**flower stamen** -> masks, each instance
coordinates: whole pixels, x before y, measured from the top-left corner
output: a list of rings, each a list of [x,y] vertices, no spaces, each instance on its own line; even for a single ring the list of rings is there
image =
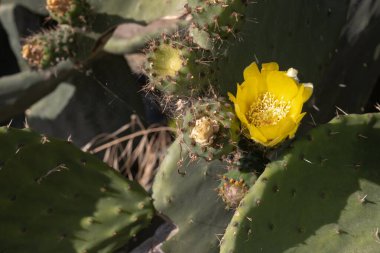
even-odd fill
[[[256,102],[252,103],[246,115],[249,122],[257,127],[264,126],[276,125],[279,121],[286,117],[291,107],[290,102],[283,99],[279,99],[273,94],[269,92],[265,92],[264,94],[260,95]]]

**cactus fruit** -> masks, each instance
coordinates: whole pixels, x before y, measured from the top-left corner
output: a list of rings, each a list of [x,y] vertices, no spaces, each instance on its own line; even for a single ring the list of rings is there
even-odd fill
[[[165,253],[190,252],[196,252],[219,253],[219,238],[222,234],[232,215],[232,210],[226,210],[224,204],[217,194],[216,188],[218,187],[220,175],[226,172],[226,164],[217,160],[211,162],[207,162],[203,159],[199,159],[195,161],[191,161],[186,150],[181,147],[179,138],[169,149],[167,154],[161,165],[153,185],[153,194],[154,204],[157,210],[170,218],[178,228],[178,232],[162,244],[162,248]]]
[[[25,40],[25,42],[22,48],[22,55],[24,59],[28,62],[30,66],[35,67],[41,69],[45,69],[55,65],[61,61],[65,60],[69,58],[73,55],[73,49],[75,45],[74,33],[74,29],[70,27],[65,25],[60,25],[56,30],[51,30],[28,37]]]
[[[216,46],[217,47],[222,44],[224,40],[231,38],[235,39],[244,21],[244,14],[247,3],[243,0],[190,0],[186,6],[187,11],[192,14],[193,20],[190,28],[190,32],[193,36],[195,41],[208,49],[212,49]]]
[[[312,130],[306,138],[295,142],[292,150],[268,166],[242,201],[230,223],[223,238],[221,249],[221,253],[240,252],[379,252],[380,198],[380,172],[378,168],[379,160],[374,147],[378,146],[380,138],[380,113],[370,114],[342,116]]]
[[[0,238],[0,252],[23,252],[27,249],[32,249],[36,252],[112,252],[123,245],[141,229],[148,224],[154,213],[150,197],[138,184],[125,179],[96,158],[79,150],[72,143],[41,137],[37,143],[26,145],[15,154],[7,160],[0,171],[0,182],[2,189],[0,196],[0,215],[1,219]],[[8,143],[17,143],[29,134],[34,138],[36,134],[25,131],[1,128],[0,133],[0,138]],[[14,147],[10,145],[1,149],[14,151]]]
[[[257,178],[256,174],[252,172],[241,172],[235,169],[236,170],[231,170],[226,173],[222,176],[222,180],[218,188],[218,194],[223,200],[226,204],[226,208],[233,208],[233,209],[237,208],[240,202],[246,194],[251,186],[254,184]]]
[[[180,127],[180,130],[183,141],[190,151],[190,156],[199,156],[209,160],[217,159],[228,154],[236,148],[240,132],[238,122],[231,105],[221,97],[217,99],[201,99],[196,102],[186,112],[183,122]]]
[[[213,81],[213,69],[209,65],[211,61],[210,54],[206,51],[193,44],[189,36],[184,37],[178,34],[164,35],[164,39],[152,41],[147,51],[147,58],[146,71],[150,79],[150,83],[147,89],[158,89],[163,93],[169,95],[173,95],[177,97],[181,97],[196,96],[208,90]]]
[[[55,20],[60,24],[67,24],[75,27],[79,27],[83,26],[88,25],[89,21],[90,13],[90,6],[86,0],[46,0],[46,7],[51,17]]]

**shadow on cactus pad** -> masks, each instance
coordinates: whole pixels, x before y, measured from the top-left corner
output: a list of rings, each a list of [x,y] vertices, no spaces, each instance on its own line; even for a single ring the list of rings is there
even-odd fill
[[[0,131],[0,139],[9,145],[0,147],[0,154],[8,152],[9,157],[2,157],[4,163],[0,171],[0,183],[1,187],[0,198],[0,252],[23,252],[30,251],[42,253],[55,252],[69,253],[86,252],[112,252],[124,244],[140,230],[150,222],[154,212],[150,197],[137,183],[126,180],[96,158],[79,150],[71,143],[47,138],[25,130],[19,130],[2,127]]]

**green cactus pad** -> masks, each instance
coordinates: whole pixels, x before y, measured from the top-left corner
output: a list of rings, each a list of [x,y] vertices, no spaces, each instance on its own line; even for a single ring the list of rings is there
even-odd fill
[[[86,0],[47,0],[46,7],[51,17],[55,20],[60,24],[67,24],[76,27],[86,26],[90,24],[89,23],[91,18],[91,10],[90,6]]]
[[[238,33],[239,33],[243,23],[244,23],[245,11],[247,3],[243,0],[225,0],[221,1],[209,0],[190,0],[186,7],[189,13],[191,13],[193,17],[193,22],[190,28],[190,31],[194,37],[195,42],[208,49],[214,49],[215,45],[218,48],[223,42],[223,40],[231,38],[236,39]]]
[[[0,252],[23,252],[27,249],[36,252],[60,252],[64,253],[77,252],[111,252],[124,244],[142,228],[148,224],[153,215],[153,210],[151,199],[143,189],[136,183],[126,180],[96,158],[77,149],[73,144],[63,141],[45,139],[37,144],[26,145],[22,148],[6,162],[0,171],[0,182],[2,189],[0,196],[0,217],[1,221],[0,236]],[[2,140],[8,137],[13,140],[14,134],[9,135],[1,129]]]
[[[0,130],[0,168],[12,157],[24,147],[31,144],[40,143],[44,141],[44,137],[43,137],[38,134],[33,132],[28,129],[17,129],[6,127],[1,127]]]
[[[150,83],[147,89],[157,89],[167,95],[182,96],[196,96],[208,90],[213,81],[213,70],[209,65],[212,59],[209,52],[200,48],[193,44],[189,36],[181,37],[178,33],[170,36],[167,35],[161,40],[152,41],[147,51],[147,56],[146,71],[150,79]]]
[[[291,67],[298,69],[301,76],[301,80],[319,85],[324,71],[333,56],[343,27],[347,19],[347,2],[326,0],[310,3],[299,0],[294,1],[272,0],[270,1],[258,1],[248,6],[246,12],[246,21],[242,29],[242,39],[229,48],[228,57],[222,58],[219,65],[221,70],[219,78],[222,93],[235,92],[236,82],[242,81],[242,75],[244,68],[254,61],[263,63],[275,61],[279,63],[281,69],[287,69]]]
[[[340,117],[311,131],[307,137],[295,143],[293,149],[278,160],[268,165],[264,172],[242,201],[227,229],[222,243],[221,252],[225,253],[240,252],[365,252],[374,253],[379,251],[380,203],[380,182],[379,157],[377,153],[377,149],[380,138],[380,114],[365,114]]]
[[[75,41],[74,36],[75,32],[73,28],[65,25],[61,25],[54,30],[50,30],[40,33],[34,35],[26,38],[24,44],[22,48],[22,55],[24,59],[28,62],[30,66],[38,68],[43,69],[53,66],[64,60],[70,58],[73,54],[73,49],[75,46]]]
[[[162,245],[165,253],[190,252],[200,252],[215,253],[219,252],[219,241],[232,215],[231,211],[226,210],[223,201],[218,197],[216,189],[219,183],[220,177],[226,170],[226,165],[218,160],[211,162],[207,162],[202,159],[191,161],[186,150],[181,147],[179,138],[170,148],[165,158],[155,179],[153,187],[153,194],[154,204],[157,210],[164,215],[168,216],[178,227],[178,232]]]
[[[186,113],[180,128],[181,135],[186,146],[190,151],[190,155],[195,156],[199,156],[209,160],[217,159],[225,156],[236,148],[240,133],[238,121],[233,111],[231,104],[227,102],[224,98],[221,97],[217,99],[200,99],[191,106]]]

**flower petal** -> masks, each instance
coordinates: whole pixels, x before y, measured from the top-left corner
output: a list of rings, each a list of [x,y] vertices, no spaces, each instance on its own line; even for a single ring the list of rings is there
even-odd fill
[[[263,64],[260,73],[256,63],[253,63],[244,70],[244,82],[237,86],[237,90],[236,97],[228,92],[229,99],[234,103],[237,116],[240,120],[244,135],[258,143],[264,146],[271,147],[275,146],[287,138],[293,138],[305,113],[301,114],[303,105],[306,100],[310,98],[313,88],[312,84],[299,84],[298,80],[291,77],[296,77],[295,72],[289,77],[285,71],[279,71],[278,63],[273,63]],[[252,104],[256,102],[260,96],[267,92],[272,93],[276,99],[281,99],[290,103],[290,109],[286,116],[278,122],[273,122],[273,125],[266,125],[257,127],[249,122],[247,118],[247,113]],[[273,106],[281,106],[277,102],[273,102]],[[270,107],[267,112],[270,113]]]
[[[250,138],[255,141],[263,144],[264,145],[268,140],[261,132],[260,130],[253,125],[251,124],[250,124],[246,126],[248,128],[249,132]]]
[[[261,72],[263,72],[278,71],[279,69],[279,65],[275,62],[271,62],[269,63],[263,63],[262,65]]]
[[[251,95],[250,97],[250,90],[244,82],[242,85],[237,85],[237,89],[236,100],[235,104],[239,105],[240,109],[244,115],[248,111],[249,107],[252,102],[253,99]]]
[[[227,94],[229,98],[229,100],[233,102],[234,103],[236,103],[236,98],[232,93],[228,92]]]
[[[289,132],[289,137],[290,139],[294,138],[296,132],[298,128],[301,121],[306,114],[306,112],[305,112],[301,114],[297,117],[296,122],[296,126],[293,130]]]
[[[271,125],[263,126],[259,127],[259,129],[267,139],[272,140],[280,138],[280,140],[281,140],[285,139],[288,135],[288,133],[294,129],[296,123],[292,118],[286,117],[280,121],[275,125]]]
[[[239,105],[237,104],[235,104],[235,110],[236,114],[242,123],[246,125],[250,125],[249,124],[244,112],[243,113]]]
[[[277,63],[273,62],[269,62],[271,63],[264,63],[262,64],[261,73],[262,79],[263,77],[265,81],[266,80],[268,75],[268,74],[274,71],[279,71],[279,67]]]
[[[311,96],[313,92],[313,84],[311,83],[304,83],[302,84],[304,88],[303,97],[303,102],[306,102]]]
[[[303,104],[303,98],[304,90],[304,86],[300,85],[299,88],[297,95],[295,96],[291,102],[291,105],[290,110],[288,114],[288,116],[292,117],[295,121],[297,117],[298,117],[302,110]]]
[[[247,119],[244,113],[243,114],[238,104],[235,104],[235,111],[237,116],[240,120],[241,121],[243,130],[250,132],[245,134],[249,136],[247,137],[250,138],[258,142],[263,143],[267,142],[267,138],[253,125],[249,124]]]
[[[244,76],[244,80],[248,80],[254,78],[258,76],[260,76],[260,72],[256,63],[254,62],[249,65],[249,66],[244,69],[243,76]]]
[[[295,80],[289,77],[284,73],[279,71],[273,71],[267,74],[267,81],[268,91],[274,94],[277,98],[281,98],[285,100],[290,101],[297,95],[298,90],[298,86]]]
[[[278,144],[284,140],[289,136],[290,138],[293,138],[295,136],[290,136],[290,133],[295,133],[298,127],[299,123],[296,122],[290,118],[284,118],[277,126],[278,131],[276,137],[271,140],[271,141],[266,145],[272,147]]]

